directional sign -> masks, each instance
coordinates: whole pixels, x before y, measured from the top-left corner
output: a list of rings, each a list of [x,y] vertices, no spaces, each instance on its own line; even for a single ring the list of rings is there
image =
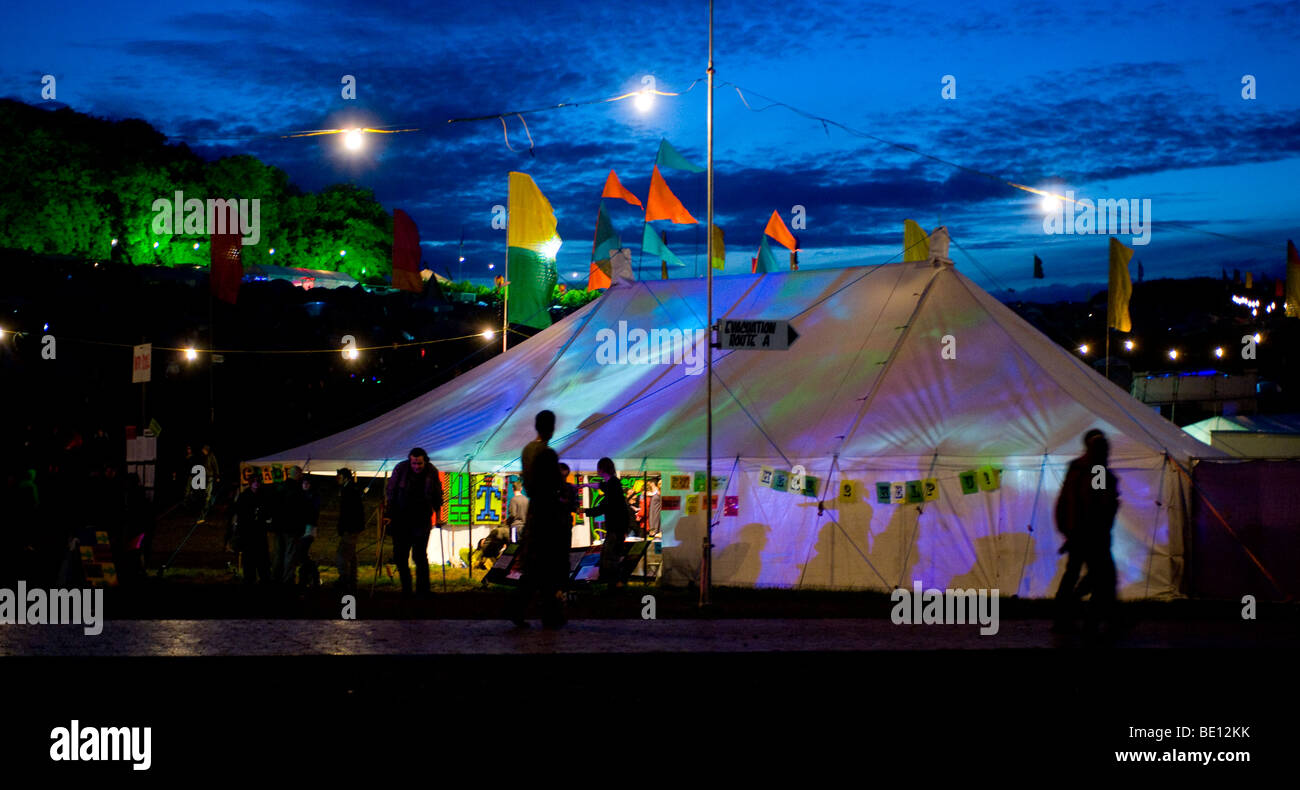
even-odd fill
[[[718,347],[722,349],[777,350],[786,350],[797,340],[798,334],[788,321],[778,320],[724,319],[719,322],[718,331]]]

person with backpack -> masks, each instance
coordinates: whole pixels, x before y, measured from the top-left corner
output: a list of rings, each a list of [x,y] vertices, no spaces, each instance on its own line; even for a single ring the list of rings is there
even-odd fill
[[[1105,621],[1110,626],[1116,591],[1116,572],[1111,549],[1112,528],[1119,506],[1119,480],[1108,468],[1109,444],[1103,432],[1093,428],[1084,435],[1085,453],[1071,462],[1055,506],[1055,518],[1058,529],[1066,538],[1060,552],[1068,555],[1067,564],[1056,595],[1054,633],[1074,631],[1079,601],[1085,593],[1092,592],[1086,620],[1087,631],[1095,633],[1100,622]],[[1085,566],[1088,574],[1081,585],[1078,577]]]
[[[599,580],[610,585],[611,589],[623,585],[621,566],[624,545],[630,526],[633,514],[627,502],[620,477],[617,475],[613,461],[607,457],[602,457],[597,464],[597,471],[602,480],[598,487],[603,497],[598,505],[583,510],[587,515],[604,516],[605,536],[601,551]]]
[[[337,470],[337,477],[340,487],[340,505],[338,526],[339,540],[336,556],[336,563],[339,575],[338,586],[343,593],[352,593],[356,591],[357,577],[357,545],[359,536],[364,529],[365,520],[361,489],[351,469],[345,467]]]

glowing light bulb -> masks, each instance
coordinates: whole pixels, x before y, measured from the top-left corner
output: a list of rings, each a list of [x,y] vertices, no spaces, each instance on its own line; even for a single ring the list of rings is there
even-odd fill
[[[1169,349],[1168,355],[1171,360],[1177,360],[1179,353],[1177,349]]]
[[[488,340],[492,340],[495,336],[495,332],[491,329],[487,329],[482,332],[481,336]]]
[[[1136,343],[1132,340],[1127,340],[1123,343],[1126,350],[1130,351],[1134,350]]]
[[[1078,350],[1081,355],[1086,355],[1089,351],[1089,347],[1086,343],[1079,346]]]
[[[634,104],[637,110],[643,113],[647,112],[652,108],[654,101],[654,94],[648,89],[639,92],[634,99]]]
[[[1053,195],[1048,195],[1043,197],[1040,203],[1041,209],[1044,213],[1050,214],[1059,211],[1062,205],[1061,199]]]
[[[351,151],[358,151],[362,148],[364,143],[362,130],[358,128],[349,131],[345,134],[344,143],[346,148]]]
[[[1214,350],[1214,354],[1216,358],[1222,358],[1224,354],[1224,351],[1222,347],[1216,347]]]
[[[195,349],[191,348],[186,348],[184,351],[184,357],[186,361],[193,361],[197,359],[197,353]]]

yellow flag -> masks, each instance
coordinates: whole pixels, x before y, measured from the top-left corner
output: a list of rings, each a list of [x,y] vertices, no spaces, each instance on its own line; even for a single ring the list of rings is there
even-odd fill
[[[908,219],[904,221],[904,262],[925,261],[929,259],[928,235],[914,220]]]
[[[1132,287],[1128,264],[1135,252],[1112,237],[1109,240],[1109,274],[1107,319],[1108,327],[1123,332],[1131,332],[1129,305]]]
[[[521,172],[510,172],[508,176],[508,202],[507,247],[521,248],[540,253],[549,253],[553,258],[555,243],[559,240],[556,219],[550,203],[529,175]]]
[[[716,269],[721,270],[725,268],[725,250],[723,229],[713,223],[712,227],[713,239],[712,266]]]

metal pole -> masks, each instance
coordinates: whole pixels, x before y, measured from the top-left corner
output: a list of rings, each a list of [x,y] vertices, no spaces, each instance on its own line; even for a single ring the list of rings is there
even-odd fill
[[[707,310],[706,433],[706,528],[702,552],[700,607],[710,604],[711,578],[712,520],[713,516],[712,495],[712,403],[713,331],[713,212],[714,182],[713,143],[713,109],[714,66],[712,57],[713,45],[713,1],[709,5],[707,131],[707,253],[706,258],[708,303]]]

